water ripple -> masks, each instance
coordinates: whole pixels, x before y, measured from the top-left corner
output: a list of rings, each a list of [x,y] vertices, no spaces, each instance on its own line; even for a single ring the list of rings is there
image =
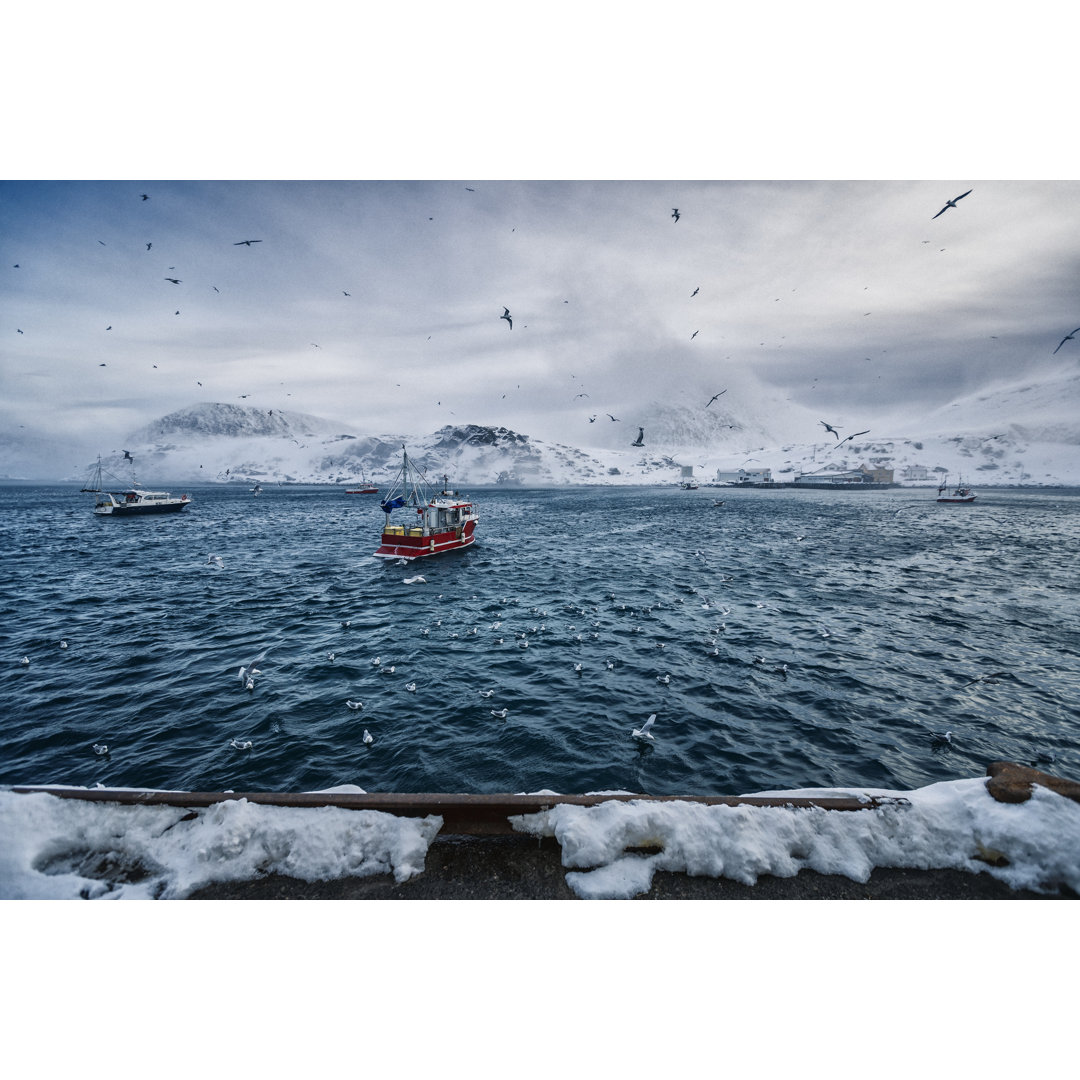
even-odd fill
[[[381,517],[375,504],[327,488],[199,489],[183,516],[135,521],[97,519],[71,488],[10,487],[0,533],[7,573],[0,586],[1,781],[248,790],[305,790],[353,782],[369,790],[430,791],[627,790],[729,794],[771,788],[860,784],[907,788],[978,773],[997,757],[1046,764],[1067,775],[1080,775],[1077,717],[1080,604],[1068,552],[1080,541],[1080,501],[1074,492],[992,492],[974,507],[907,509],[912,492],[851,493],[727,491],[724,508],[712,508],[712,492],[651,489],[474,492],[481,510],[480,540],[471,550],[421,564],[426,583],[404,584],[416,569],[372,559]],[[629,732],[654,711],[656,742],[633,740]],[[250,690],[237,671],[262,655]],[[949,729],[951,744],[931,738]]]

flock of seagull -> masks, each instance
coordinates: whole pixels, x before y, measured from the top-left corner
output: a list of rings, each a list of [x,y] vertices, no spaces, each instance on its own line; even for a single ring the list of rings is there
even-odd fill
[[[461,620],[453,625],[443,617],[435,617],[420,632],[420,637],[429,637],[433,631],[448,643],[475,638],[491,647],[502,646],[524,650],[533,645],[566,645],[595,650],[595,643],[606,637],[610,649],[603,661],[603,671],[612,672],[627,659],[619,654],[633,641],[638,658],[649,637],[636,642],[636,636],[646,632],[642,623],[669,608],[691,612],[694,600],[711,623],[704,637],[705,655],[714,659],[721,655],[717,642],[728,633],[733,608],[717,602],[692,584],[677,585],[678,595],[637,605],[620,602],[614,592],[607,594],[606,601],[582,608],[569,601],[561,605],[563,619],[550,617],[548,609],[534,606],[517,621],[518,629],[507,630],[508,610],[521,602],[516,598],[505,596],[483,632],[479,623],[467,627]],[[237,668],[235,677],[245,694],[253,692],[269,650],[265,649]],[[630,737],[643,745],[655,743],[654,727],[658,714],[653,711],[640,726],[631,728]],[[786,662],[770,667],[765,656],[752,654],[745,660],[751,667],[787,678],[790,671]],[[379,678],[394,675],[401,660],[387,665],[381,655],[370,658],[366,666]],[[989,685],[1010,677],[1008,672],[995,671],[962,682],[959,689],[983,683]],[[255,748],[252,739],[237,737],[229,743],[230,749],[247,752]],[[351,713],[365,711],[365,702],[350,696],[342,703]],[[952,733],[929,733],[934,745],[952,745]],[[511,708],[486,706],[491,718],[507,720]],[[670,669],[654,675],[658,686],[667,687],[673,683]],[[341,646],[324,654],[331,665],[345,656]],[[479,688],[476,693],[486,703],[497,694],[496,688]],[[746,601],[744,607],[765,612],[772,606],[761,601]],[[406,692],[416,694],[421,687],[414,677],[403,685]],[[662,656],[670,642],[654,639],[650,645]],[[587,673],[582,661],[572,662],[573,674],[581,678]],[[91,746],[95,755],[109,755],[109,747],[102,742]],[[360,739],[365,746],[374,746],[374,738],[365,726]],[[815,632],[826,639],[832,635],[829,629],[818,625]],[[347,632],[353,625],[352,619],[341,619],[338,626]],[[403,579],[403,585],[426,580],[418,575]],[[29,667],[29,657],[24,656],[19,663]],[[432,609],[437,616],[441,606]],[[438,593],[436,602],[445,599]],[[66,639],[59,647],[67,648]],[[721,577],[722,583],[733,579]]]

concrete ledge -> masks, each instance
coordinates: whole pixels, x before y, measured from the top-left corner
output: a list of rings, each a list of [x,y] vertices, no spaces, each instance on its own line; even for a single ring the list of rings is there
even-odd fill
[[[310,882],[275,875],[244,882],[215,884],[194,892],[188,899],[199,900],[577,900],[567,884],[559,844],[552,838],[499,837],[469,838],[439,836],[428,850],[424,872],[399,885],[391,875]],[[949,870],[918,870],[877,868],[865,884],[839,875],[823,875],[807,869],[791,879],[762,875],[753,887],[723,878],[692,877],[683,873],[656,872],[651,889],[635,899],[656,900],[1031,900],[1079,899],[1070,889],[1054,895],[1014,889],[989,874]]]

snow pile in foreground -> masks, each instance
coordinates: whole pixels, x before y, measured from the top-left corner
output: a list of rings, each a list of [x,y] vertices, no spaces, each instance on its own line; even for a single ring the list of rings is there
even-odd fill
[[[988,793],[984,777],[935,784],[909,792],[818,789],[764,794],[793,797],[880,796],[906,798],[908,805],[893,804],[857,811],[714,805],[685,802],[610,802],[591,807],[561,804],[548,811],[511,818],[516,831],[558,839],[569,886],[581,898],[608,899],[627,898],[649,891],[656,870],[684,872],[692,876],[725,877],[752,886],[762,874],[791,878],[804,869],[866,881],[875,867],[960,870],[989,873],[1014,887],[1053,893],[1062,884],[1080,892],[1080,804],[1038,786],[1023,804],[1000,804]],[[656,854],[627,853],[628,848],[660,848]],[[1002,855],[1007,865],[990,866]]]
[[[399,883],[422,871],[429,846],[443,824],[441,817],[406,818],[369,810],[354,811],[335,807],[299,808],[259,805],[243,799],[226,801],[195,811],[167,806],[124,806],[61,798],[45,793],[21,794],[0,790],[0,899],[184,898],[197,888],[216,882],[249,880],[275,873],[307,881],[392,873]]]
[[[648,891],[656,870],[729,878],[752,886],[762,874],[791,878],[805,868],[866,882],[873,868],[952,869],[991,874],[1013,887],[1053,893],[1064,885],[1080,893],[1080,804],[1038,786],[1025,804],[1002,804],[988,794],[985,777],[934,784],[911,792],[827,789],[759,793],[784,797],[874,796],[903,800],[856,811],[715,805],[686,802],[612,801],[589,807],[561,804],[545,812],[510,818],[518,832],[558,839],[569,886],[581,898],[628,898]],[[0,898],[182,898],[209,883],[248,880],[275,873],[307,881],[390,874],[400,883],[423,871],[428,849],[443,824],[441,817],[409,818],[368,810],[264,806],[240,798],[195,811],[166,806],[127,806],[0,790]]]

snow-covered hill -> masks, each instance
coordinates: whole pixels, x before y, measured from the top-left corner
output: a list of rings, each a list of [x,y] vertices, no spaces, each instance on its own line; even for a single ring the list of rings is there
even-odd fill
[[[828,416],[840,435],[828,433],[817,415],[789,402],[757,402],[733,391],[710,403],[643,405],[617,423],[602,415],[583,427],[583,445],[570,446],[499,426],[449,425],[431,433],[353,431],[344,423],[301,413],[226,404],[199,404],[168,414],[114,442],[134,455],[140,480],[151,485],[203,482],[289,482],[345,484],[366,478],[386,485],[397,470],[403,445],[433,481],[445,472],[456,485],[546,485],[676,483],[687,466],[699,482],[713,481],[718,471],[770,469],[775,480],[791,480],[800,474],[867,466],[893,470],[897,483],[937,484],[944,474],[976,484],[1080,486],[1080,369],[1068,362],[1040,379],[1026,378],[990,385],[924,416],[884,415],[853,423],[841,414]],[[21,430],[0,435],[0,476],[54,479],[39,470],[46,448],[40,433]],[[105,465],[122,475],[123,450],[101,451]],[[84,479],[88,458],[74,460],[64,479]],[[847,436],[865,428],[869,432],[851,440]],[[635,447],[640,427],[643,445]]]

